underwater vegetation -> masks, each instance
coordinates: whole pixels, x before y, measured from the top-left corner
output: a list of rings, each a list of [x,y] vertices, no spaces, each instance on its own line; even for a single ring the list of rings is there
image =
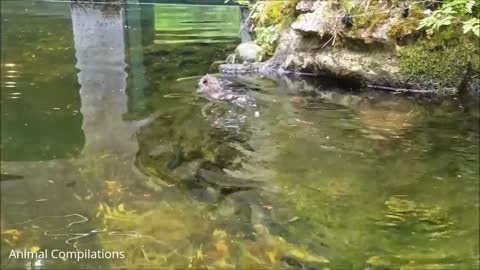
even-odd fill
[[[18,95],[3,95],[8,88],[2,83],[2,120],[13,120],[21,125],[1,146],[12,143],[22,146],[16,157],[43,159],[23,161],[2,161],[1,268],[110,269],[145,269],[149,268],[190,269],[477,269],[479,265],[478,220],[479,197],[478,166],[479,106],[469,106],[457,97],[439,98],[435,96],[392,94],[345,84],[326,78],[285,77],[274,79],[266,77],[222,77],[229,87],[255,99],[255,107],[245,107],[200,97],[196,92],[199,79],[207,73],[209,64],[233,51],[237,42],[238,25],[228,25],[226,37],[221,37],[221,23],[214,20],[226,20],[234,13],[228,10],[217,16],[204,6],[186,11],[177,20],[173,16],[141,18],[145,43],[126,48],[128,64],[121,82],[127,86],[117,97],[124,108],[137,94],[143,106],[129,106],[127,111],[99,110],[88,119],[85,111],[73,112],[87,100],[80,100],[75,57],[70,30],[58,16],[36,16],[30,35],[14,27],[6,36],[13,41],[11,61],[18,63],[15,69],[2,63],[2,77],[10,71],[25,71],[17,77]],[[348,7],[346,2],[329,1],[329,7],[350,9],[352,28],[344,29],[335,44],[336,51],[355,48],[394,51],[405,59],[403,72],[413,79],[438,83],[440,79],[459,80],[463,74],[458,65],[471,60],[469,43],[443,27],[429,37],[415,34],[424,15],[420,5],[412,6],[406,19],[401,8],[390,14],[406,24],[392,24],[390,29],[384,29],[394,43],[379,47],[373,33],[387,16],[353,17],[369,10],[399,8],[403,1],[365,1],[363,6]],[[84,132],[90,120],[116,118],[122,129],[113,134],[100,124],[85,140],[100,139],[105,147],[82,149],[84,140],[72,154],[47,160],[19,141],[17,136],[31,132],[27,128],[21,114],[22,110],[51,120],[53,112],[78,115],[76,127]],[[247,1],[259,10],[250,17],[257,27],[257,39],[273,53],[282,28],[287,29],[295,16],[294,1]],[[5,260],[11,250],[39,253],[53,247],[76,252],[87,249],[125,251],[125,260]],[[105,62],[103,66],[95,66],[91,75],[110,78],[118,63]],[[181,28],[203,20],[200,10],[213,16],[197,34]],[[315,32],[306,35],[317,49],[331,38],[327,30],[320,41]],[[43,101],[59,102],[74,99],[71,108],[51,109]],[[356,46],[347,43],[357,29],[365,34]],[[73,129],[66,121],[53,121],[66,131]],[[151,19],[158,28],[150,33],[146,22]],[[133,126],[141,115],[147,115],[143,125]],[[156,10],[165,14],[173,9],[163,6]],[[92,89],[112,93],[110,87]],[[64,6],[68,17],[70,4]],[[2,27],[2,45],[6,40]],[[69,143],[59,139],[55,144]]]

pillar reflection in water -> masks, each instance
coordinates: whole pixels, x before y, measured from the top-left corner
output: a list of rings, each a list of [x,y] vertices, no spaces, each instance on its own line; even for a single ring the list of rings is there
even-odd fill
[[[143,179],[143,175],[136,170],[134,164],[139,145],[134,134],[142,124],[148,123],[150,119],[135,121],[126,121],[122,119],[128,110],[128,98],[126,92],[127,83],[124,22],[124,11],[122,5],[111,5],[73,4],[70,9],[72,21],[78,73],[79,90],[81,102],[80,110],[82,114],[82,129],[84,133],[85,143],[80,155],[74,157],[42,161],[2,161],[1,166],[2,174],[22,176],[16,181],[2,181],[0,205],[1,210],[0,227],[7,227],[11,224],[35,219],[39,217],[59,216],[75,213],[86,213],[86,201],[75,200],[74,196],[86,196],[93,191],[104,188],[104,180],[118,181],[123,185]],[[65,243],[65,238],[43,235],[42,229],[52,220],[46,219],[39,223],[31,223],[39,226],[38,232],[42,232],[38,239],[40,244],[49,243],[61,249]],[[83,225],[76,224],[74,229],[84,231]],[[24,265],[14,265],[17,270]],[[91,238],[83,242],[95,241]],[[14,259],[13,263],[23,263]],[[92,250],[98,249],[95,245]]]
[[[110,5],[72,4],[71,12],[78,71],[78,81],[80,85],[81,111],[83,118],[82,128],[85,136],[85,145],[82,153],[85,161],[101,162],[105,172],[109,173],[126,175],[130,174],[138,147],[135,136],[138,125],[124,120],[123,115],[128,112],[126,90],[127,78],[125,56],[124,9],[123,5]]]
[[[135,117],[143,115],[147,112],[145,102],[144,90],[147,86],[145,76],[143,41],[142,35],[143,35],[141,18],[143,6],[138,3],[138,0],[132,0],[125,11],[126,15],[125,29],[126,31],[126,39],[128,47],[128,59],[127,59],[129,66],[128,91],[127,92],[129,104],[128,105],[129,113]]]

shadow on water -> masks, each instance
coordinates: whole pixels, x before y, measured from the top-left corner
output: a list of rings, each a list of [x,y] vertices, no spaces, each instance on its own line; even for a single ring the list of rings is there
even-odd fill
[[[479,199],[479,115],[478,110],[455,99],[440,99],[393,95],[324,79],[239,77],[223,79],[229,88],[255,97],[257,107],[242,108],[225,102],[210,102],[195,95],[198,77],[206,73],[211,62],[225,58],[239,41],[238,7],[226,7],[167,5],[104,5],[2,1],[2,59],[1,114],[2,126],[1,231],[1,269],[159,268],[321,269],[390,269],[402,267],[408,269],[463,269],[479,267],[478,221]],[[11,259],[10,250],[25,250],[38,253],[55,249],[86,252],[100,250],[125,252],[125,259],[103,258],[61,260],[53,258]]]

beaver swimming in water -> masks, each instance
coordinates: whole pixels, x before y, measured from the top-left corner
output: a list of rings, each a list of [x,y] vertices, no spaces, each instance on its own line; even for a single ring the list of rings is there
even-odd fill
[[[199,80],[197,92],[204,97],[211,101],[219,100],[228,101],[241,107],[257,107],[254,99],[248,95],[236,93],[230,89],[227,89],[226,85],[214,76],[208,74],[203,77]]]
[[[199,80],[197,92],[198,93],[206,97],[206,98],[215,100],[222,99],[225,94],[225,91],[223,85],[218,79],[208,74],[203,77]]]

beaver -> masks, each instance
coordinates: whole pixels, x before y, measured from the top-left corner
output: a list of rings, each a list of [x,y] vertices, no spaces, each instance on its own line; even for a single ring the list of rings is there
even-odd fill
[[[198,86],[197,93],[198,93],[211,100],[219,100],[223,98],[225,94],[226,90],[225,92],[223,85],[218,79],[211,75],[207,74],[201,78],[198,84]]]
[[[207,74],[201,78],[198,84],[197,92],[203,96],[211,101],[219,100],[228,101],[232,103],[241,107],[256,107],[255,100],[251,97],[247,95],[237,93],[227,88],[227,86],[214,76]]]

